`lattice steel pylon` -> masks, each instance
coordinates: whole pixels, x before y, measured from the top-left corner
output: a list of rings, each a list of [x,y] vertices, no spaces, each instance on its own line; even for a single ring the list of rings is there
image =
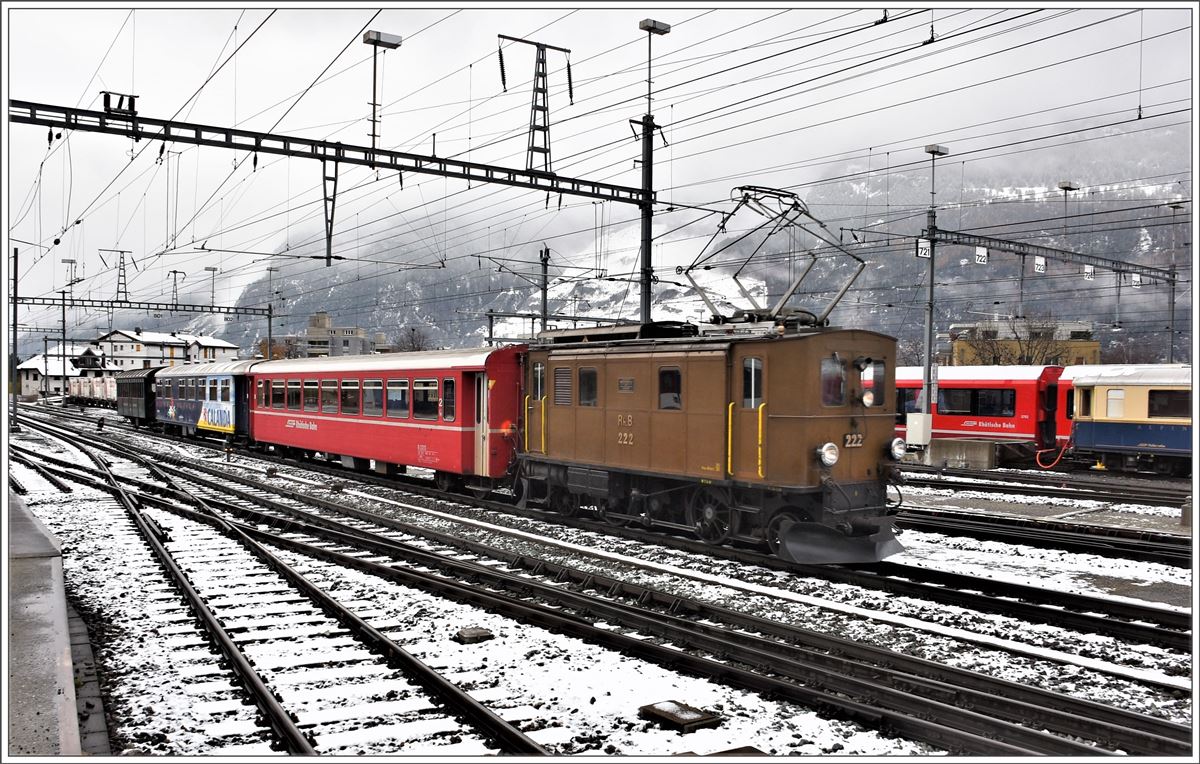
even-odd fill
[[[126,270],[124,253],[122,252],[119,257],[118,268],[118,277],[116,293],[116,301],[121,302],[129,302],[128,294]]]
[[[562,52],[568,56],[567,67],[568,91],[570,102],[573,106],[573,86],[569,58],[570,51],[567,49],[503,35],[498,35],[499,39],[530,44],[536,48],[530,122],[527,150],[527,171],[552,174],[552,165],[549,132],[550,128],[548,94],[549,94],[546,50],[551,49]],[[505,72],[502,49],[499,51],[502,82],[506,92]]]

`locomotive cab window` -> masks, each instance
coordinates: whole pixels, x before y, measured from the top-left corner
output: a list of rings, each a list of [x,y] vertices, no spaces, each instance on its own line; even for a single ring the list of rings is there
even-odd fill
[[[285,384],[283,380],[274,380],[271,382],[272,388],[272,392],[271,407],[280,409],[284,408],[285,396]]]
[[[436,420],[438,413],[438,383],[436,379],[418,379],[413,382],[412,414],[415,419]]]
[[[664,367],[659,369],[659,402],[658,409],[663,410],[682,410],[682,382],[680,369],[676,367]]]
[[[597,369],[588,367],[590,368],[580,368],[578,372],[579,382],[579,406],[585,406],[594,407],[598,405],[598,394]]]
[[[340,397],[341,407],[341,414],[347,414],[356,415],[360,413],[360,401],[359,380],[355,379],[343,379],[341,382],[341,393]]]
[[[393,418],[407,418],[409,414],[409,383],[407,379],[400,380],[388,379],[387,384],[386,416]]]
[[[444,421],[450,422],[455,420],[456,414],[456,381],[452,378],[444,378],[443,383],[442,414]]]
[[[319,391],[321,411],[328,413],[338,413],[338,407],[339,393],[337,380],[328,379],[320,381]]]
[[[319,411],[319,389],[317,380],[303,380],[303,409],[306,411]]]
[[[1186,418],[1190,416],[1191,408],[1190,399],[1192,393],[1188,390],[1149,390],[1148,395],[1148,417],[1155,418]]]
[[[301,380],[287,380],[287,409],[292,410],[300,410],[301,406]]]
[[[383,416],[384,410],[384,403],[383,380],[379,379],[366,379],[363,384],[363,393],[362,398],[363,414],[369,416]]]
[[[835,354],[831,357],[821,359],[820,370],[822,406],[839,406],[845,404],[845,394],[846,382],[844,365],[839,357]]]
[[[763,401],[763,361],[759,358],[754,357],[744,359],[742,373],[742,408],[757,408]]]

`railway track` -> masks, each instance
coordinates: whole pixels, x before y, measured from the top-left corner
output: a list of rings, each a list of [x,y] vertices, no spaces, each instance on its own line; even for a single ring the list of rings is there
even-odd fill
[[[1178,507],[1186,501],[1191,493],[1190,488],[1154,484],[1118,485],[1111,481],[1088,479],[1069,474],[1054,473],[1040,474],[999,472],[991,470],[977,470],[931,467],[920,465],[902,464],[902,472],[909,473],[906,479],[907,485],[954,490],[967,490],[1027,496],[1043,496],[1130,504],[1134,503]]]
[[[226,520],[205,501],[173,485],[175,499],[200,508],[186,508],[126,489],[105,460],[92,459],[107,479],[93,482],[94,487],[111,490],[145,530],[143,535],[190,603],[189,616],[167,616],[171,622],[198,618],[270,724],[279,746],[290,753],[311,753],[333,747],[355,729],[354,722],[369,724],[378,740],[381,725],[395,728],[395,750],[403,750],[409,727],[419,720],[426,744],[476,738],[484,748],[510,754],[545,755],[546,750],[339,602],[251,537],[245,529]],[[341,709],[336,715],[312,707],[306,672],[326,678],[334,667],[342,682],[321,682],[321,706]],[[140,507],[154,506],[187,519],[155,522]],[[388,687],[387,699],[360,695],[362,685]],[[125,451],[118,458],[131,459],[158,478],[164,473]],[[211,668],[192,672],[195,677],[226,673]],[[33,424],[59,438],[71,438],[57,429]],[[225,712],[231,704],[209,700],[209,706]],[[443,716],[441,725],[430,725],[431,714]],[[65,469],[58,477],[73,475]]]
[[[674,618],[678,613],[686,613],[692,618],[707,623],[712,620],[724,621],[730,631],[723,635],[719,634],[688,632],[667,632],[661,622],[629,626],[655,633],[676,643],[692,646],[707,644],[716,654],[729,656],[738,655],[737,661],[753,665],[768,665],[778,667],[786,664],[787,671],[795,673],[793,679],[825,686],[831,685],[843,688],[853,686],[856,692],[874,698],[874,703],[886,705],[888,692],[875,686],[878,682],[870,681],[863,685],[855,684],[861,680],[850,681],[845,674],[823,675],[816,673],[812,665],[807,668],[791,665],[791,661],[800,661],[795,655],[779,653],[778,647],[769,647],[772,642],[784,641],[803,645],[805,649],[812,650],[811,641],[818,638],[811,634],[799,634],[794,631],[781,634],[779,630],[785,627],[767,622],[747,622],[745,617],[727,613],[719,614],[709,607],[696,602],[646,590],[634,591],[618,580],[606,580],[592,572],[573,570],[520,556],[516,559],[505,560],[510,566],[525,568],[544,577],[548,575],[560,584],[569,582],[583,589],[606,590],[610,595],[614,592],[644,604],[651,603]],[[920,675],[909,665],[906,670],[912,673],[889,678],[891,690],[902,688],[902,694],[913,695],[916,686],[925,686],[925,690],[936,695],[947,692],[952,686],[954,693],[963,693],[970,698],[968,705],[983,703],[984,698],[991,696],[1003,698],[999,705],[1012,708],[1035,702],[1029,698],[1019,699],[1013,695],[1013,688],[1006,688],[1005,694],[1000,694],[993,680],[988,684],[977,686],[979,678],[959,676],[947,679],[946,667],[936,667],[936,671],[942,672],[936,681],[942,689],[936,692],[929,690],[929,683],[935,681],[930,675]],[[1125,739],[1120,730],[1131,725],[1142,730],[1155,727],[1140,717],[1119,718],[1105,723],[1111,725],[1111,731],[1100,733],[1105,739],[1105,744],[1115,746],[1122,750],[1138,750],[1162,754],[1174,750],[1178,750],[1179,741],[1169,742],[1178,731],[1169,725],[1149,734],[1147,738],[1138,741]],[[1030,738],[1028,731],[1010,730],[1001,734],[1005,740],[1023,740],[1040,752],[1064,752],[1063,743]],[[771,636],[763,645],[752,645],[740,653],[734,653],[728,634],[736,634],[739,640],[743,639],[740,633],[753,628]],[[1079,727],[1072,728],[1068,719],[1057,719],[1043,709],[1034,714],[1038,724],[1046,725],[1067,735],[1079,735]],[[366,532],[362,528],[340,529],[334,542],[344,545],[365,543],[360,540]],[[1087,726],[1092,727],[1096,722],[1094,709],[1085,712],[1076,708],[1065,716],[1076,719],[1088,719]],[[600,605],[594,599],[573,605],[584,613],[595,613],[598,608],[612,608],[614,605]],[[476,562],[471,575],[484,579],[491,575],[499,575],[489,566]],[[984,723],[976,719],[959,716],[956,722],[961,733],[964,729],[983,729],[971,726]],[[827,642],[822,649],[844,653],[848,650],[853,653],[852,644],[832,644]],[[605,620],[616,620],[634,617],[624,612],[605,611]],[[373,546],[369,551],[376,554],[384,553],[386,546],[395,542],[375,539],[373,544],[384,544],[385,547]],[[931,711],[926,709],[925,713],[933,713],[935,718],[953,717],[955,713],[945,709]],[[1046,707],[1062,708],[1063,698],[1057,696],[1051,701],[1041,700]],[[438,539],[438,543],[449,543],[461,548],[462,542],[452,538]],[[829,655],[823,653],[824,657],[809,660],[818,660],[816,665],[827,666],[830,661]],[[490,559],[495,559],[495,549],[484,552],[476,550],[474,554],[484,554]],[[868,670],[877,680],[880,669],[878,663]],[[519,579],[516,585],[520,588],[529,588],[528,579]],[[274,525],[281,523],[283,518],[263,521],[260,517],[256,522],[268,522]],[[771,660],[765,663],[761,653],[773,654]],[[228,493],[228,487],[217,486],[214,490]],[[549,585],[552,592],[561,591],[560,587]],[[863,646],[858,646],[858,657],[862,658]],[[936,738],[942,746],[946,744],[945,738]],[[853,709],[843,707],[842,712],[853,713]],[[429,539],[429,532],[419,532],[424,538]],[[387,546],[387,554],[398,554]],[[560,608],[565,606],[560,600],[554,607]],[[380,520],[373,516],[370,521],[377,524]],[[353,564],[348,560],[341,560],[345,564]],[[810,697],[808,703],[818,702]],[[409,528],[405,528],[406,533],[414,532]],[[894,697],[891,703],[900,703]],[[293,508],[285,511],[292,512],[298,511]],[[754,683],[762,680],[749,679]],[[1043,749],[1036,746],[1051,746]],[[442,555],[443,560],[451,558]],[[264,486],[257,490],[267,490]]]

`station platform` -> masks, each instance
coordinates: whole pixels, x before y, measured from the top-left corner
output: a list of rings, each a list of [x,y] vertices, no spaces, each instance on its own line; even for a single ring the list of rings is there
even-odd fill
[[[60,543],[30,511],[18,495],[10,493],[8,531],[8,617],[8,702],[9,720],[7,756],[81,755],[81,736],[77,714],[75,678]]]

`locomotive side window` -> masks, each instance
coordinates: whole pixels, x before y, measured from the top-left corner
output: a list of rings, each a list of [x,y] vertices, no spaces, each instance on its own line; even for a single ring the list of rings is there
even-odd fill
[[[220,400],[223,402],[229,402],[231,399],[231,380],[227,379],[222,379],[220,382]]]
[[[1148,395],[1148,416],[1154,418],[1186,418],[1190,416],[1191,408],[1190,399],[1192,394],[1187,390],[1149,390]]]
[[[317,380],[303,380],[303,409],[306,411],[319,411],[319,389]]]
[[[1111,389],[1107,391],[1106,406],[1106,416],[1110,418],[1120,418],[1124,416],[1124,389]]]
[[[341,413],[357,415],[360,411],[360,401],[359,380],[355,379],[341,379]]]
[[[456,407],[455,380],[451,378],[447,378],[443,380],[443,417],[444,421],[454,421],[456,413]]]
[[[568,367],[554,367],[554,405],[571,405],[572,400],[571,387],[571,369]]]
[[[300,410],[301,406],[301,384],[300,380],[287,380],[287,408],[291,410]]]
[[[383,416],[384,404],[383,381],[380,379],[366,379],[363,384],[363,414],[369,416]]]
[[[532,399],[540,401],[545,398],[545,365],[539,361],[533,364],[532,387]]]
[[[674,367],[664,367],[659,369],[659,410],[681,410],[682,406],[681,396],[682,390],[681,369]]]
[[[822,400],[822,406],[839,406],[845,404],[845,369],[843,363],[836,355],[821,360],[820,369]]]
[[[285,384],[283,380],[272,380],[272,408],[284,409],[285,391]]]
[[[578,373],[579,379],[579,405],[593,407],[597,406],[598,402],[598,393],[597,370],[594,368],[580,368]]]
[[[386,416],[397,418],[407,418],[409,414],[409,383],[407,379],[400,380],[388,379],[387,384]]]
[[[756,408],[762,403],[763,395],[763,366],[761,358],[746,358],[743,362],[743,370],[742,379],[743,383],[742,408]]]
[[[413,390],[412,411],[414,419],[436,420],[438,412],[438,383],[436,379],[419,379],[413,381]]]
[[[328,413],[338,413],[339,408],[338,404],[339,400],[338,381],[335,379],[320,380],[319,392],[321,411]]]

